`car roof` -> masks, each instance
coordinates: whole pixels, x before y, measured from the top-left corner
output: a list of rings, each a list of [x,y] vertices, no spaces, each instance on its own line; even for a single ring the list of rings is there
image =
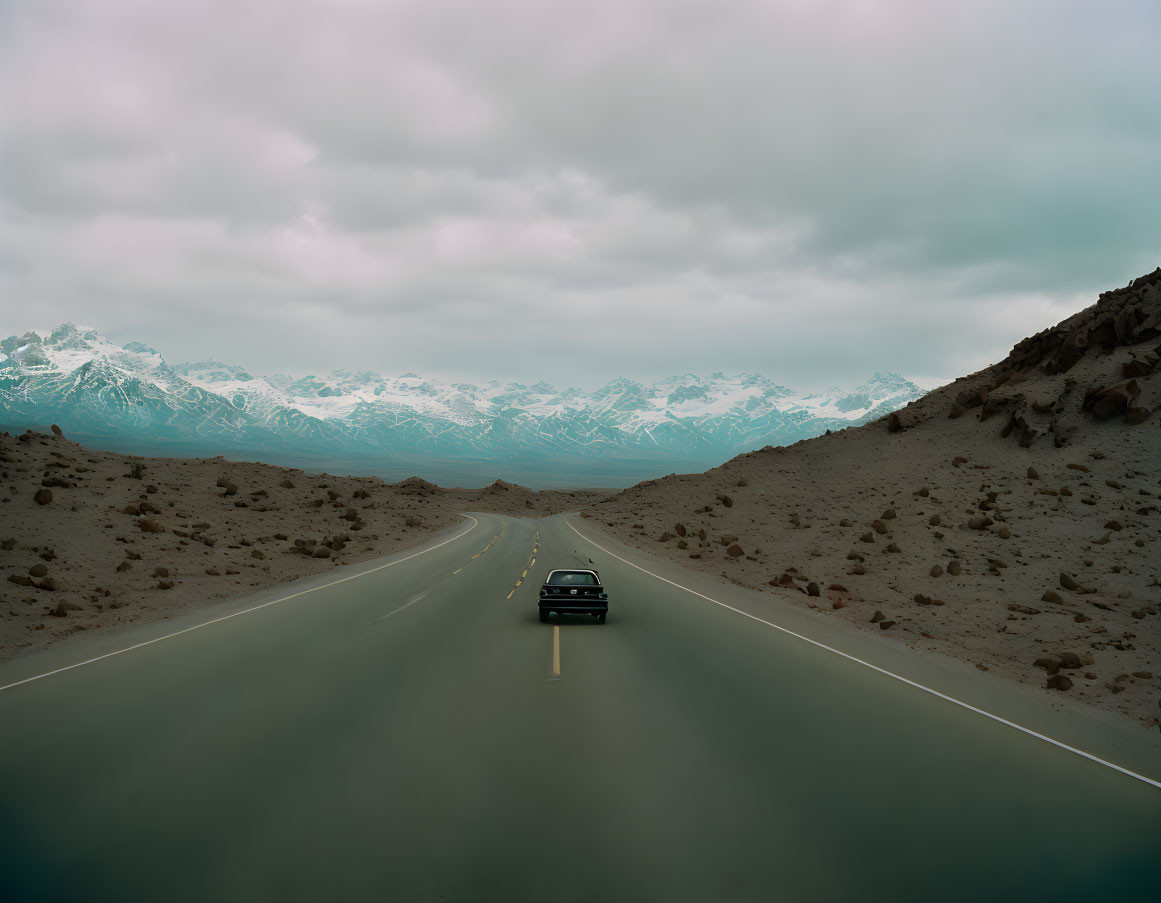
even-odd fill
[[[568,569],[554,569],[550,571],[548,576],[550,577],[554,574],[559,573],[589,573],[599,577],[597,570],[591,569],[570,568]]]

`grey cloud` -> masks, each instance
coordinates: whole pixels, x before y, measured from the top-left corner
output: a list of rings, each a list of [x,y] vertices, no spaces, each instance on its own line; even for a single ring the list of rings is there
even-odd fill
[[[188,357],[233,356],[256,371],[347,366],[564,382],[695,370],[758,369],[793,383],[845,381],[884,368],[947,377],[991,362],[1016,341],[1156,265],[1161,253],[1160,83],[1146,73],[1161,15],[1155,3],[703,3],[596,0],[591,3],[152,3],[141,0],[25,2],[0,10],[0,101],[7,112],[0,141],[0,293],[21,303],[3,315],[12,332],[69,318]],[[570,331],[599,336],[586,363],[562,363],[552,343]]]

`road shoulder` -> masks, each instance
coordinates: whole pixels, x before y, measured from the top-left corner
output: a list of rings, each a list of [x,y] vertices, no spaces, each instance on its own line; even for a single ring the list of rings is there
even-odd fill
[[[621,543],[590,520],[564,514],[555,519],[567,530],[573,530],[597,554],[610,555],[694,594],[707,606],[718,602],[754,619],[754,629],[779,629],[831,650],[819,648],[820,654],[842,654],[868,665],[868,679],[904,679],[981,711],[1161,782],[1161,735],[1129,719],[1040,689],[1018,684],[932,650],[924,650],[884,635],[873,624],[861,629],[824,611],[801,608],[776,595],[751,590],[701,572],[685,568]],[[894,677],[873,670],[882,669]]]

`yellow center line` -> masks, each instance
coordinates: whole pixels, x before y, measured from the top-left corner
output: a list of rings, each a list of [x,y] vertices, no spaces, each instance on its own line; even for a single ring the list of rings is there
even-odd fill
[[[483,553],[480,553],[472,556],[472,560],[478,559],[481,555]]]
[[[517,587],[521,585],[522,581],[523,580],[519,580],[515,583]]]
[[[552,674],[555,678],[560,676],[560,653],[559,630],[559,625],[553,625],[553,653]]]
[[[526,578],[528,572],[526,568],[522,574],[522,578]]]
[[[533,558],[530,563],[530,567],[534,565],[537,559]]]
[[[509,592],[506,598],[510,600],[514,592],[514,590],[513,590]]]
[[[456,574],[460,573],[463,569],[462,567],[453,571],[453,575]]]

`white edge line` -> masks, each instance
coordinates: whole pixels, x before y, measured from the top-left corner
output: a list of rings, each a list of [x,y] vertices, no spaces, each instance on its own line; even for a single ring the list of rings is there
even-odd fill
[[[0,692],[28,683],[154,644],[159,642],[249,613],[323,589],[365,576],[415,558],[453,542],[470,532],[479,525],[479,521],[470,515],[463,515],[474,522],[467,529],[440,543],[403,558],[345,577],[283,597],[207,621],[193,626],[118,650],[14,682],[0,687]]]
[[[1157,788],[1161,790],[1161,782],[1140,774],[1090,753],[1045,735],[919,683],[813,639],[708,596],[663,577],[617,555],[583,534],[571,522],[566,521],[574,533],[603,552],[632,567],[657,579],[721,607],[758,622],[899,681],[968,710],[1104,766]]]

